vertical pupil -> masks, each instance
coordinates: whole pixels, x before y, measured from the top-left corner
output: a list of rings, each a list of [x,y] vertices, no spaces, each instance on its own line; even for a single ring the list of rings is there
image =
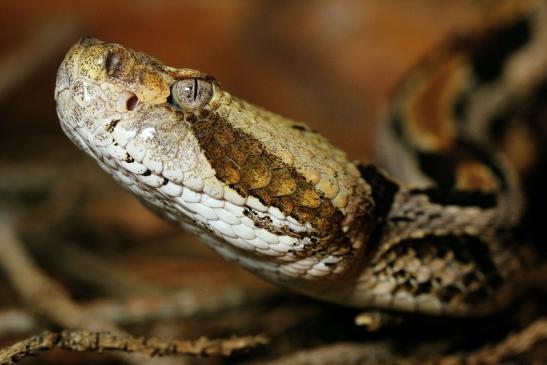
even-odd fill
[[[212,97],[213,91],[210,83],[198,78],[194,78],[190,79],[177,80],[171,87],[171,93],[169,103],[182,108],[192,109],[199,108],[207,104]]]
[[[189,81],[184,88],[184,91],[186,95],[188,100],[195,101],[196,101],[198,94],[198,84],[196,79],[194,79],[190,85]]]
[[[197,100],[198,92],[198,80],[196,79],[192,80],[194,81],[193,88],[193,101]]]

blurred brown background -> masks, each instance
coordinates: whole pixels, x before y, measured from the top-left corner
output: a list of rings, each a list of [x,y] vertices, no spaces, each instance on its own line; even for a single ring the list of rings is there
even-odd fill
[[[371,127],[375,122],[379,108],[391,88],[405,70],[429,49],[455,30],[461,29],[478,17],[479,5],[471,1],[440,2],[432,0],[400,1],[389,0],[353,1],[189,1],[148,0],[120,1],[99,0],[91,2],[57,1],[4,1],[0,19],[0,52],[4,59],[20,49],[25,43],[34,38],[55,44],[54,50],[46,55],[39,55],[36,70],[8,94],[1,94],[2,137],[33,133],[38,134],[60,135],[53,108],[52,92],[55,69],[68,45],[84,34],[119,43],[151,54],[170,65],[195,68],[214,75],[228,90],[272,110],[312,124],[348,151],[354,158],[366,158],[371,154],[373,146]],[[12,67],[25,65],[23,58]],[[2,75],[13,70],[2,68]]]
[[[154,217],[105,175],[64,137],[56,119],[53,91],[56,69],[70,44],[86,34],[146,52],[172,66],[190,67],[212,74],[231,92],[278,113],[309,123],[349,153],[350,157],[367,161],[374,157],[375,127],[390,91],[407,69],[433,47],[454,32],[461,31],[480,18],[483,2],[467,0],[446,2],[434,0],[260,1],[212,0],[55,1],[3,1],[0,16],[0,207],[14,217],[20,233],[34,260],[87,310],[105,311],[114,303],[121,303],[124,313],[134,314],[130,329],[135,334],[185,338],[266,332],[273,336],[290,333],[272,347],[278,355],[333,340],[332,336],[319,336],[324,318],[338,318],[339,310],[288,294],[282,294],[257,279],[210,253],[197,241]],[[48,326],[30,319],[16,331],[2,331],[2,314],[15,312],[25,317],[25,309],[6,276],[0,276],[0,319],[0,345]],[[145,317],[161,306],[161,297],[137,299],[133,296],[153,292],[157,289],[192,289],[193,311],[181,304],[172,314],[173,322],[164,312],[158,321],[135,325],[135,318]],[[78,363],[83,357],[56,354],[41,361]],[[247,303],[251,292],[278,299],[253,306]],[[305,328],[318,334],[309,344],[290,328]],[[223,288],[235,288],[240,297],[210,296]],[[352,316],[345,316],[337,326],[338,335],[352,324]],[[316,327],[302,326],[301,320],[312,320]],[[119,316],[111,313],[111,320],[126,324]]]

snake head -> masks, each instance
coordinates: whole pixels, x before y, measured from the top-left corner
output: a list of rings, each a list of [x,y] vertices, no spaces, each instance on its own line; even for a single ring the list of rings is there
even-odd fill
[[[107,43],[91,38],[83,38],[69,50],[59,69],[55,94],[61,127],[70,139],[98,162],[101,167],[154,210],[202,236],[215,250],[274,281],[332,277],[342,275],[373,229],[361,220],[373,210],[369,187],[361,178],[356,168],[343,153],[316,132],[304,125],[271,113],[237,98],[222,89],[212,77],[195,70],[169,67],[150,57],[117,44]]]

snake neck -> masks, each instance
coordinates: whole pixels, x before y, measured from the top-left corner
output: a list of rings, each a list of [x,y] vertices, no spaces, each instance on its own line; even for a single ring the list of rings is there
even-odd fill
[[[338,302],[358,307],[388,308],[406,312],[420,312],[435,315],[446,313],[453,315],[463,315],[487,313],[506,304],[507,297],[496,298],[500,284],[515,280],[522,275],[522,260],[517,254],[513,234],[514,220],[520,217],[518,211],[510,221],[498,211],[517,208],[520,202],[508,198],[475,192],[426,188],[413,188],[400,183],[372,165],[359,167],[363,177],[373,188],[375,205],[376,227],[368,243],[351,269],[350,279],[342,278],[332,285],[326,295]]]

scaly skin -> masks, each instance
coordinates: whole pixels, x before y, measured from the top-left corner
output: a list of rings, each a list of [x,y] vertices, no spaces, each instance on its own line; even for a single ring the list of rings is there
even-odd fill
[[[516,179],[510,168],[488,149],[483,149],[454,128],[453,121],[441,112],[434,114],[423,111],[423,100],[429,95],[448,95],[439,104],[449,112],[474,75],[466,68],[469,62],[447,54],[418,68],[420,88],[409,88],[416,82],[411,76],[397,97],[390,122],[383,137],[391,172],[398,172],[405,184],[391,178],[373,166],[358,166],[320,135],[303,124],[272,113],[237,98],[221,88],[212,77],[194,70],[171,68],[150,57],[116,44],[85,37],[70,49],[59,70],[55,94],[58,114],[64,132],[103,168],[153,210],[202,237],[215,251],[270,281],[315,297],[346,305],[454,315],[481,314],[496,309],[496,290],[519,270],[518,260],[514,257],[509,231],[520,219],[521,204]],[[445,168],[456,179],[443,180],[444,175],[423,162],[420,153],[451,159]],[[515,19],[505,17],[508,25]]]
[[[373,218],[361,219],[371,214],[373,205],[369,186],[362,180],[356,167],[322,137],[306,127],[263,110],[238,99],[223,90],[208,76],[192,70],[166,67],[144,55],[113,44],[106,44],[93,39],[83,39],[70,50],[59,71],[56,93],[59,114],[64,132],[119,181],[161,214],[194,230],[223,255],[259,273],[270,280],[286,282],[288,286],[299,289],[311,281],[310,290],[315,293],[317,286],[326,287],[331,283],[320,279],[348,276],[374,226]],[[197,110],[181,110],[168,101],[171,85],[177,80],[195,77],[210,81],[214,86],[214,95],[208,104]],[[114,54],[121,60],[113,76],[108,76],[105,64],[108,54]],[[128,110],[128,101],[134,96],[139,99],[135,110]]]

